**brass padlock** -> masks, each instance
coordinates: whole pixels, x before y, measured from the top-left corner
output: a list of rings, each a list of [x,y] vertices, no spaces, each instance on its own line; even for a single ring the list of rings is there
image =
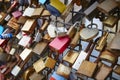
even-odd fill
[[[0,14],[0,24],[4,24],[4,18],[6,17],[6,13],[2,12]]]
[[[23,79],[25,80],[29,80],[30,75],[32,75],[35,71],[33,67],[29,67],[24,73],[23,75]]]
[[[96,46],[96,50],[101,51],[102,51],[105,46],[107,42],[107,37],[109,33],[107,30],[107,33],[106,31],[102,37],[101,36]]]
[[[117,17],[113,16],[109,16],[106,20],[103,21],[103,24],[111,28],[113,28],[116,23],[117,23],[119,19]]]
[[[23,26],[21,30],[28,33],[32,33],[34,30],[36,26],[36,20],[34,19],[28,19]]]
[[[51,14],[48,10],[44,10],[42,14],[41,13],[41,17],[49,17]]]
[[[62,12],[61,18],[65,20],[68,15],[72,9],[74,5],[73,0],[67,7],[63,13]]]
[[[79,33],[80,32],[76,32],[76,33],[70,44],[70,46],[73,48],[77,46],[75,45],[77,45],[80,38]]]
[[[43,41],[48,42],[52,41],[51,40],[51,38],[48,33],[46,33],[43,38]]]
[[[43,24],[39,30],[41,31],[41,32],[46,30],[49,24],[49,21],[47,20],[45,20]]]
[[[71,26],[66,34],[71,38],[73,38],[73,36],[74,36],[76,31],[77,31],[75,27],[76,26]]]

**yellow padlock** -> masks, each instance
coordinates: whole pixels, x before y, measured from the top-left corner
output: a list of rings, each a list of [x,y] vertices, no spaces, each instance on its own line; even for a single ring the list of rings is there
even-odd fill
[[[50,0],[50,5],[57,9],[60,13],[63,13],[66,8],[66,5],[61,2],[62,1],[56,0]]]

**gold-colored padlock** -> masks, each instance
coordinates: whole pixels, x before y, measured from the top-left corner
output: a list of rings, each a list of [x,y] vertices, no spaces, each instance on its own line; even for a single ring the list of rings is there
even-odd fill
[[[80,38],[79,33],[80,32],[76,32],[76,33],[71,42],[70,45],[72,48],[76,47],[76,45],[77,45]]]
[[[33,67],[31,67],[29,68],[24,72],[23,77],[24,80],[29,80],[30,75],[34,74],[32,73],[36,71],[35,70]]]
[[[106,20],[103,21],[103,24],[111,28],[113,28],[116,23],[117,23],[119,19],[117,17],[113,16],[109,16]]]
[[[108,30],[107,32],[105,32],[103,36],[100,38],[96,47],[96,50],[101,51],[102,51],[105,46],[107,42],[107,37],[109,34]]]
[[[76,30],[75,26],[71,26],[66,34],[71,38],[73,38],[73,37],[75,34],[77,30]]]
[[[65,20],[68,15],[73,8],[74,4],[72,1],[67,7],[63,13],[62,12],[61,18]]]

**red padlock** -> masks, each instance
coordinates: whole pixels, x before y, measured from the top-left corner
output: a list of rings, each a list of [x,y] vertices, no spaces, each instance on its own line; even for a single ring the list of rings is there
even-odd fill
[[[56,37],[52,42],[51,41],[49,45],[51,49],[52,50],[59,53],[60,54],[68,47],[70,40],[71,39],[67,36],[63,37]]]

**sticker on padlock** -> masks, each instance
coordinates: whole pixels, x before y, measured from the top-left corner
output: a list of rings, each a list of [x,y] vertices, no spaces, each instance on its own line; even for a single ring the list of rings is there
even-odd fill
[[[13,48],[10,50],[10,54],[13,55],[14,55],[14,54],[16,50],[17,49]]]
[[[11,74],[14,74],[12,75],[17,76],[21,70],[21,68],[17,65],[12,69]]]
[[[32,50],[30,49],[25,48],[20,55],[20,56],[23,61],[27,59],[31,54]]]
[[[20,32],[15,36],[19,39],[21,39],[23,36],[22,32]]]
[[[83,51],[81,51],[78,57],[72,67],[73,69],[78,70],[80,65],[81,65],[82,61],[86,59],[87,55],[87,53]]]
[[[18,44],[24,47],[29,47],[31,43],[32,39],[30,36],[23,36],[19,42]]]
[[[11,17],[9,14],[5,17],[5,21],[9,21]]]

